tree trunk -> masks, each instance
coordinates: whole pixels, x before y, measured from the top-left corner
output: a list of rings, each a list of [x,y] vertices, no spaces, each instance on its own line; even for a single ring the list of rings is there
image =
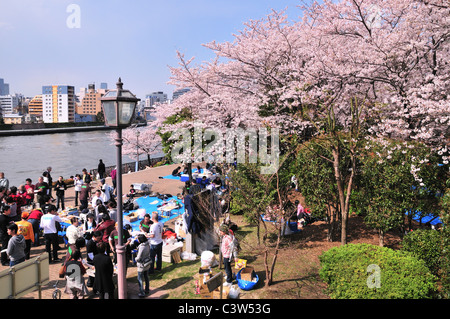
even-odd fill
[[[384,242],[385,232],[382,230],[380,230],[379,233],[379,245],[380,247],[384,247]]]
[[[338,192],[341,214],[341,244],[344,245],[347,243],[347,219],[348,211],[346,211],[346,207],[344,189],[344,184],[341,173],[339,168],[340,164],[340,159],[339,146],[338,146],[332,150],[333,158],[333,165]]]

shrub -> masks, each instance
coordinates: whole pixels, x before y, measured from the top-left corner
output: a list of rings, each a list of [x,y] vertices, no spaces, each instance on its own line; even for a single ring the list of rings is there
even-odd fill
[[[433,274],[438,275],[440,267],[440,262],[443,251],[442,246],[442,236],[440,232],[435,230],[427,229],[420,229],[408,233],[403,240],[403,250],[409,252],[414,256],[424,261],[427,266]]]
[[[395,251],[391,249],[367,244],[349,244],[333,248],[325,252],[319,257],[321,265],[320,276],[327,283],[330,296],[335,299],[413,299],[432,298],[436,292],[435,277],[426,266],[424,261],[418,259],[409,253],[401,251]],[[371,285],[377,282],[372,280],[376,274],[368,271],[370,265],[376,265],[379,270],[379,285]]]

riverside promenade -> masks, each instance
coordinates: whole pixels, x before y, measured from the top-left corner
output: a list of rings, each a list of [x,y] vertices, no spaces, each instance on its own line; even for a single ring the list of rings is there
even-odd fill
[[[131,184],[135,183],[152,184],[152,192],[156,192],[175,195],[181,193],[184,183],[178,180],[168,179],[161,179],[158,177],[170,175],[177,164],[172,164],[148,169],[136,172],[124,174],[122,176],[122,191],[124,195],[128,193]],[[152,281],[150,285],[150,294],[143,298],[138,297],[137,269],[134,265],[127,269],[128,289],[128,299],[160,299],[166,297],[167,293],[157,287],[152,287]],[[55,283],[58,281],[57,287],[62,291],[61,299],[68,299],[69,295],[64,293],[65,283],[65,279],[59,279],[58,273],[62,263],[49,264],[50,282],[42,288],[42,299],[51,299]],[[66,202],[66,207],[74,206],[75,193],[73,186],[66,190],[65,196]],[[32,247],[31,252],[31,258],[35,257],[45,252],[45,245],[42,237],[40,247]],[[20,299],[38,299],[38,290],[29,294]],[[59,244],[62,249],[58,252],[59,258],[64,258],[66,251],[63,244]],[[97,299],[99,298],[91,293],[92,289],[88,288],[90,294],[84,299]],[[98,181],[92,182],[92,191],[98,188]],[[107,177],[105,183],[112,185],[111,177]],[[85,248],[82,248],[82,254],[85,259],[86,254]],[[10,268],[5,266],[0,266],[0,271]],[[131,277],[135,280],[130,280]],[[85,275],[85,279],[88,277]]]

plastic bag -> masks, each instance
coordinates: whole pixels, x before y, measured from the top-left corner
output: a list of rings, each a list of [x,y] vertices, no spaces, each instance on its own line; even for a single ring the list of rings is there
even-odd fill
[[[201,255],[201,266],[204,267],[213,267],[215,263],[216,259],[214,253],[210,251],[203,251]]]
[[[184,260],[196,260],[197,256],[195,253],[190,253],[186,251],[183,251],[181,254],[181,258]]]
[[[230,288],[230,290],[228,296],[231,299],[238,299],[239,297],[240,292],[240,288],[235,285],[232,285]]]
[[[239,288],[246,291],[253,289],[255,287],[259,280],[259,278],[257,274],[255,274],[255,277],[253,281],[249,281],[243,280],[241,279],[241,275],[242,269],[237,273],[236,277],[238,284]]]

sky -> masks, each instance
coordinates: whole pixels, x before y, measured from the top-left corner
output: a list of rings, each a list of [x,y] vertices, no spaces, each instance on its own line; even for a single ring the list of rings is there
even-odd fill
[[[243,23],[248,21],[262,18],[273,10],[280,11],[286,9],[289,19],[295,20],[301,13],[297,6],[301,4],[300,0],[170,0],[163,1],[143,0],[118,1],[114,0],[0,0],[0,75],[10,86],[10,94],[19,93],[27,97],[31,97],[42,93],[42,85],[73,85],[76,92],[92,83],[99,87],[102,82],[108,83],[108,88],[114,88],[118,78],[121,77],[124,87],[142,99],[148,94],[157,91],[163,91],[171,98],[174,87],[167,84],[170,77],[169,66],[178,66],[177,51],[184,53],[186,58],[194,57],[197,63],[212,60],[213,53],[201,45],[213,41],[224,42],[233,40],[233,35],[244,28]]]

